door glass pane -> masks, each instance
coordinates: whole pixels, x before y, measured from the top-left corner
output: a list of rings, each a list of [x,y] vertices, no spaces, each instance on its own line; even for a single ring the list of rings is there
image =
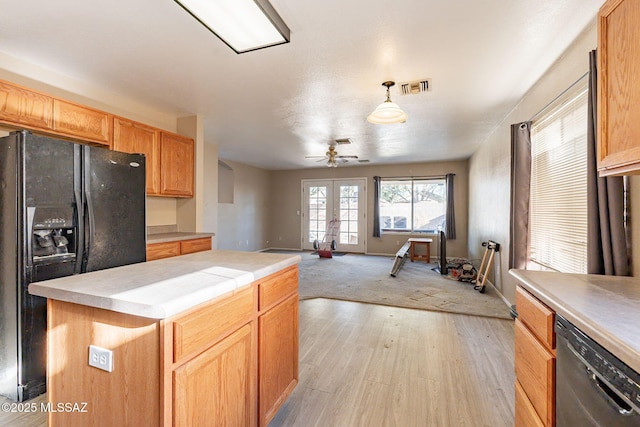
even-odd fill
[[[323,241],[326,229],[327,207],[327,190],[326,186],[309,186],[309,227],[308,242],[312,242],[316,240]]]
[[[339,217],[341,221],[339,241],[340,244],[358,244],[358,185],[341,185],[339,193],[340,197],[339,204],[340,208]]]

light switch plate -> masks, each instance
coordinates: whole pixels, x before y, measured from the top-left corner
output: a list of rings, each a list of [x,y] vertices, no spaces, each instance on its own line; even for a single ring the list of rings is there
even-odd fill
[[[89,365],[108,372],[113,372],[113,351],[99,347],[98,346],[90,345],[89,348]]]

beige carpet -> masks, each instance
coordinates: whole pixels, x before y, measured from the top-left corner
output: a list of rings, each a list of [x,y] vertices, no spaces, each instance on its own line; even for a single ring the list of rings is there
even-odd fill
[[[299,264],[299,292],[301,300],[315,298],[328,298],[428,310],[433,310],[497,318],[510,319],[509,308],[492,286],[486,286],[483,294],[474,290],[472,284],[449,279],[432,270],[435,264],[407,261],[394,279],[389,274],[394,261],[393,257],[351,254],[330,258],[321,258],[308,252],[300,252],[303,261]]]

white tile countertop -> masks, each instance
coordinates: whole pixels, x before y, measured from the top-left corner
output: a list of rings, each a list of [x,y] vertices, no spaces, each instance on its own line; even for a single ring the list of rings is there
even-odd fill
[[[214,250],[119,267],[29,284],[29,293],[39,296],[148,318],[163,319],[182,312],[197,305],[247,285],[254,281],[300,262],[301,257],[297,255],[232,251]]]
[[[510,274],[516,278],[523,287],[552,309],[565,318],[633,369],[640,373],[640,280],[636,278],[598,275],[574,274],[521,270],[510,270]]]

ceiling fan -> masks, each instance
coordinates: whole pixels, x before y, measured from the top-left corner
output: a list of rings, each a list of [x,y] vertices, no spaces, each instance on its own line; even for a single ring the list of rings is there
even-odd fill
[[[306,156],[306,158],[311,159],[321,159],[318,162],[326,160],[327,167],[337,167],[339,163],[347,163],[349,159],[358,159],[358,156],[350,156],[338,155],[338,153],[335,149],[335,146],[330,144],[329,149],[324,156]]]

